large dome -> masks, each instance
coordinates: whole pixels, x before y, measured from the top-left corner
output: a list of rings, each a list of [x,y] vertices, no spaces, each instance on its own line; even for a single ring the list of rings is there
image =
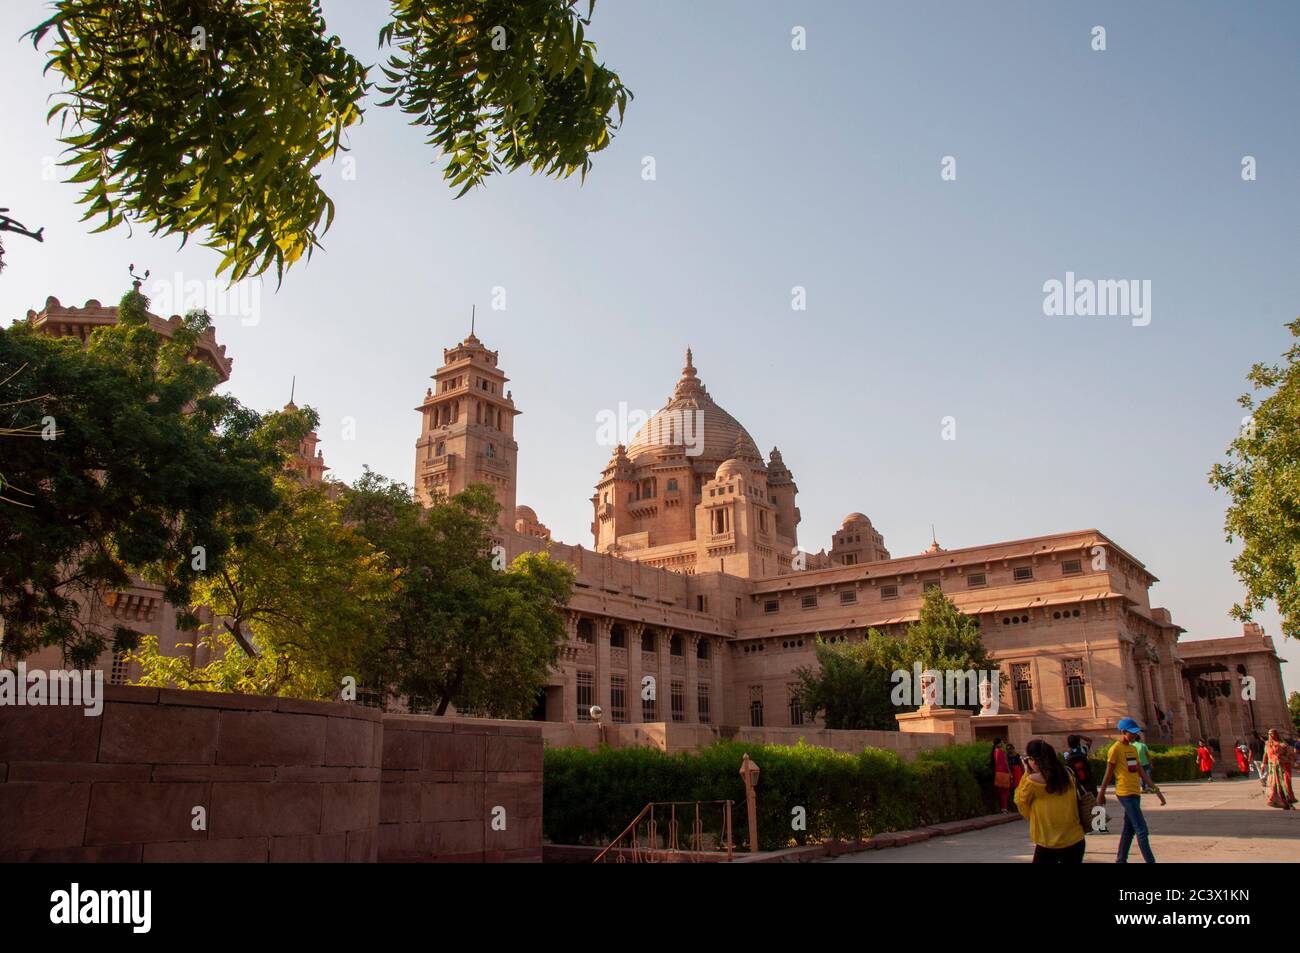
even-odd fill
[[[722,461],[731,457],[738,441],[753,445],[752,438],[738,421],[715,403],[698,377],[688,348],[682,375],[671,398],[636,434],[627,447],[627,456],[632,460],[651,451],[686,444],[703,449],[692,458],[710,461]],[[702,439],[696,431],[697,425],[703,429]]]

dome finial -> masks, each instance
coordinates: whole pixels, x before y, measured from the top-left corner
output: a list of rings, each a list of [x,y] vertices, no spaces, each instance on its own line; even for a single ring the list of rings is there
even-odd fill
[[[693,352],[689,346],[686,351],[686,362],[679,380],[674,390],[673,399],[691,396],[700,396],[706,394],[704,387],[699,381],[697,372],[693,362]]]

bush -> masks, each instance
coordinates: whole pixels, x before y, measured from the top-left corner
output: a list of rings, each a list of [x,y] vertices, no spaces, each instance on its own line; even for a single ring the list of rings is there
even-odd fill
[[[547,748],[544,769],[544,833],[554,843],[605,845],[613,841],[650,801],[733,801],[733,839],[738,845],[745,841],[745,795],[738,769],[746,752],[759,767],[758,804],[759,845],[767,850],[819,841],[826,838],[861,839],[882,831],[898,830],[980,815],[988,809],[982,786],[991,784],[991,768],[979,768],[980,750],[985,761],[990,757],[988,744],[929,752],[913,765],[891,752],[868,748],[855,756],[804,744],[789,746],[721,742],[696,752],[671,755],[649,748],[587,750],[579,748]],[[705,829],[712,834],[721,834],[721,811],[710,808],[704,812]],[[806,831],[791,828],[796,807],[806,811]],[[690,824],[684,820],[680,840],[684,847]]]
[[[923,750],[917,756],[918,765],[927,762],[942,762],[952,765],[975,782],[975,789],[984,813],[995,813],[999,807],[993,776],[992,742],[976,742],[967,744]]]
[[[1148,745],[1148,752],[1150,759],[1152,776],[1157,785],[1168,782],[1196,780],[1201,777],[1196,758],[1196,747],[1188,745]],[[1114,742],[1109,742],[1090,750],[1089,765],[1094,783],[1100,784],[1105,772],[1107,755]]]

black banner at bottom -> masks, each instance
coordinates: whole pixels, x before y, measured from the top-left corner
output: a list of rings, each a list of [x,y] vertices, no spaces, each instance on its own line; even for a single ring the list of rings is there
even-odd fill
[[[784,899],[768,912],[786,911],[796,925],[810,913],[803,888],[814,887],[818,912],[852,918],[869,910],[894,922],[940,925],[962,911],[997,910],[1012,920],[1041,913],[1091,934],[1102,932],[1207,936],[1229,940],[1254,930],[1283,931],[1294,923],[1288,881],[1295,867],[1277,864],[1063,865],[877,865],[852,873],[835,864],[770,864],[762,874],[725,864],[497,865],[9,865],[0,868],[5,898],[4,930],[7,940],[31,934],[76,934],[79,939],[113,938],[126,943],[210,935],[300,941],[381,935],[444,920],[484,932],[486,938],[540,931],[557,916],[581,916],[585,931],[609,916],[611,926],[626,922],[628,909],[616,900],[628,888],[668,891],[683,887],[742,902],[780,886]]]

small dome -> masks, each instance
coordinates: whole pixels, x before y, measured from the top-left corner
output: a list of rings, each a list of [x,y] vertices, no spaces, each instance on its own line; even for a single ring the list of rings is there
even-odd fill
[[[747,476],[750,471],[748,466],[741,460],[734,458],[730,458],[722,463],[718,468],[716,472],[715,478],[720,479],[724,479],[736,475]]]
[[[869,518],[860,512],[853,512],[846,516],[842,522],[842,527],[847,527],[856,524],[862,524],[871,525]]]
[[[515,512],[515,518],[518,520],[524,520],[530,522],[537,522],[537,516],[534,510],[530,507],[526,505],[517,505]]]

